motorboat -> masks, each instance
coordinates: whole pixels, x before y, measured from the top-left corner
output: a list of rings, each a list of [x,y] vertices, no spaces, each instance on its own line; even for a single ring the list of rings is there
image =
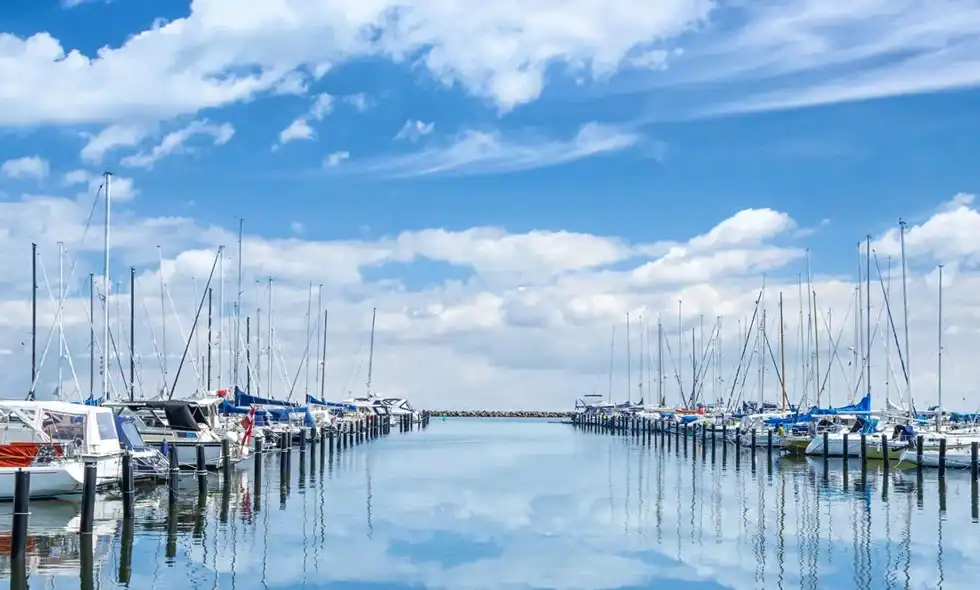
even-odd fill
[[[216,469],[223,464],[224,457],[222,451],[223,441],[228,440],[231,463],[237,463],[248,455],[248,442],[245,438],[245,428],[222,428],[218,407],[224,399],[218,397],[202,399],[172,400],[150,400],[107,402],[103,406],[113,408],[117,415],[132,417],[134,425],[145,443],[163,450],[164,445],[176,448],[178,464],[183,468],[195,468],[197,463],[197,447],[203,447],[206,469]]]
[[[0,405],[0,500],[13,498],[14,474],[17,469],[29,468],[31,472],[31,498],[38,498],[80,493],[84,477],[84,463],[96,464],[96,486],[103,487],[118,484],[121,476],[121,459],[124,452],[119,442],[113,412],[103,407],[54,401],[23,401],[1,400]]]

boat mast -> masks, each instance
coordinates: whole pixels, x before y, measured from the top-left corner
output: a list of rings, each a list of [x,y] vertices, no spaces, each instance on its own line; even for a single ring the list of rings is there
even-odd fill
[[[109,398],[108,344],[109,340],[109,300],[111,288],[109,280],[110,249],[109,245],[110,231],[110,216],[111,194],[110,188],[111,180],[111,173],[105,171],[104,176],[105,198],[104,250],[104,271],[103,276],[105,292],[103,347],[103,364],[102,368],[103,378],[103,394],[107,401]]]
[[[607,401],[611,403],[612,402],[613,388],[613,379],[614,357],[615,336],[616,332],[616,325],[614,324],[613,326],[610,347],[609,369],[608,378],[608,397]]]
[[[310,281],[308,287],[308,299],[306,332],[305,334],[307,343],[310,339],[312,330],[312,281]],[[305,367],[305,394],[310,395],[310,372],[309,351],[307,346],[307,352],[304,359]]]
[[[910,363],[911,353],[909,345],[908,307],[907,292],[907,282],[906,271],[907,267],[905,253],[905,241],[906,221],[899,219],[900,231],[900,241],[902,272],[903,305],[904,327],[905,360],[906,380],[906,386],[908,394],[909,414],[910,419],[914,418],[913,401],[913,394]]]
[[[819,341],[819,337],[818,320],[819,310],[817,306],[817,296],[815,290],[811,293],[812,299],[812,305],[814,312],[814,377],[816,393],[819,407],[819,401],[822,395],[822,388],[820,384],[820,375],[819,350],[820,346]],[[833,338],[832,332],[829,338]]]
[[[167,316],[165,304],[165,285],[163,265],[162,249],[158,246],[160,288],[161,315],[162,329],[162,352],[163,392],[168,395],[167,386],[169,381],[168,372],[168,361],[167,332],[166,328],[167,322]],[[210,336],[209,335],[208,348],[210,354]]]
[[[664,382],[663,373],[663,326],[661,317],[658,313],[658,403],[661,407],[665,406],[665,401],[663,387]]]
[[[322,298],[323,286],[321,283],[318,287],[316,329],[317,351],[316,349],[317,366],[315,376],[314,390],[319,392],[319,388],[321,372],[320,362],[321,356],[321,326],[320,319],[323,312],[322,303]]]
[[[644,326],[644,315],[641,314],[640,319],[640,335],[639,342],[640,340],[639,359],[639,377],[638,381],[639,393],[639,401],[643,402],[644,361],[643,363],[644,346],[643,342]]]
[[[368,397],[369,399],[372,395],[371,390],[373,371],[373,362],[374,344],[375,332],[376,308],[373,308],[372,313],[372,318],[369,351],[369,361],[366,388]]]
[[[328,318],[329,314],[328,310],[324,310],[323,332],[322,337],[321,359],[320,374],[321,372],[320,385],[320,399],[324,401],[325,381],[326,347],[327,340]]]
[[[782,397],[781,407],[781,411],[785,413],[787,404],[786,381],[785,356],[785,346],[783,316],[783,296],[781,291],[779,297],[779,310],[780,332],[780,377]]]
[[[943,265],[939,263],[938,267],[939,289],[938,318],[938,406],[935,419],[937,432],[942,432],[942,424],[941,419],[943,414],[942,397],[942,377],[943,335],[943,322],[942,318],[943,302],[943,286],[942,282],[943,272]]]
[[[130,401],[134,401],[135,395],[135,267],[130,267],[130,336],[129,340],[130,348],[129,352],[130,362],[129,388],[130,392]]]
[[[890,343],[892,339],[886,336],[885,341],[886,369],[885,374],[886,404],[890,401],[890,377],[891,373],[890,350]],[[886,292],[886,299],[889,305],[892,302],[890,289],[891,281],[891,256],[887,256],[887,263]],[[889,319],[890,317],[890,309],[889,311]]]
[[[257,306],[256,311],[256,381],[255,396],[261,396],[261,373],[262,357],[261,336],[262,332],[261,327],[261,308]],[[257,279],[255,283],[259,283]]]
[[[677,377],[680,390],[680,394],[682,403],[684,398],[682,374],[683,363],[680,361],[683,357],[682,324],[682,300],[678,300],[678,329],[677,340],[678,344],[677,361]]]
[[[210,286],[208,289],[208,314],[207,337],[207,362],[206,385],[206,391],[211,392],[212,359],[212,316],[213,310],[212,306],[213,290]]]
[[[871,342],[872,338],[871,334],[871,324],[872,308],[871,309],[870,267],[871,235],[866,235],[866,261],[865,263],[866,271],[866,338],[867,346],[866,357],[867,389],[865,393],[870,397],[872,389],[871,372],[871,355],[872,347]]]
[[[31,369],[31,384],[29,392],[28,399],[32,401],[35,399],[35,395],[37,376],[37,364],[36,362],[37,352],[37,266],[38,248],[37,243],[32,243],[32,327],[31,334],[32,346]]]
[[[59,299],[58,297],[59,312],[57,315],[58,321],[59,343],[58,372],[58,383],[57,387],[58,397],[61,398],[61,389],[63,381],[63,361],[65,354],[65,343],[63,325],[63,320],[61,310],[64,304],[64,277],[63,273],[64,245],[63,241],[58,241],[59,263],[59,279],[58,283],[59,289]]]
[[[224,331],[224,310],[225,306],[224,291],[225,282],[224,263],[225,256],[223,246],[219,247],[220,256],[218,264],[219,268],[218,302],[217,335],[216,341],[217,347],[217,382],[218,388],[222,388],[223,378],[223,357],[222,350],[225,344]]]
[[[268,279],[268,328],[267,341],[268,353],[268,364],[267,368],[268,374],[267,380],[268,390],[265,394],[268,396],[272,394],[272,380],[274,371],[273,356],[274,331],[273,328],[273,279],[270,275]]]
[[[90,361],[89,398],[94,400],[95,378],[95,338],[94,315],[95,286],[94,273],[89,273],[90,293],[89,309],[90,327],[90,341],[89,345]]]
[[[250,316],[246,316],[246,331],[245,335],[246,347],[246,391],[251,392],[251,339],[250,320]]]
[[[243,231],[243,218],[239,218],[238,244],[237,261],[237,293],[235,307],[234,346],[233,379],[233,385],[236,392],[238,391],[239,381],[240,349],[241,300],[243,288],[242,285],[242,253]]]
[[[631,404],[631,393],[632,385],[631,381],[632,377],[631,372],[631,364],[630,335],[630,315],[628,311],[626,314],[626,354],[627,376],[627,389],[628,397],[627,402]]]
[[[862,396],[865,389],[866,372],[864,370],[864,361],[867,343],[865,341],[865,332],[861,329],[864,322],[863,292],[864,288],[863,281],[864,273],[868,273],[870,269],[866,268],[862,270],[862,263],[860,250],[861,246],[860,241],[858,244],[858,278],[855,304],[856,314],[855,332],[858,340],[858,349],[855,359],[855,370],[858,376],[857,382],[858,386],[857,392]]]

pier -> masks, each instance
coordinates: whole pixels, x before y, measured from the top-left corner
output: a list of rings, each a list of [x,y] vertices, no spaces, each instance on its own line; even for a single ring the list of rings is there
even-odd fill
[[[427,429],[431,415],[424,411],[420,420],[413,420],[411,415],[392,416],[390,421],[383,422],[374,416],[341,422],[335,426],[306,427],[302,437],[281,436],[269,441],[259,435],[245,459],[234,463],[230,440],[223,440],[221,459],[216,467],[207,465],[203,446],[197,445],[196,463],[190,466],[179,463],[175,446],[165,447],[164,454],[170,464],[166,474],[149,487],[137,487],[132,453],[128,451],[122,455],[120,479],[112,485],[97,487],[96,462],[86,462],[84,472],[84,481],[80,495],[80,516],[76,530],[81,546],[79,567],[83,588],[94,588],[93,539],[98,512],[97,502],[108,502],[105,492],[122,503],[122,548],[117,582],[128,586],[132,569],[132,542],[138,494],[144,495],[157,486],[166,488],[166,557],[171,560],[176,552],[176,539],[179,532],[180,516],[178,509],[185,480],[196,480],[199,506],[204,504],[212,483],[217,479],[222,501],[221,515],[226,515],[233,487],[238,491],[240,474],[248,472],[253,482],[254,510],[260,510],[263,484],[263,473],[272,461],[278,463],[280,483],[280,510],[285,506],[292,474],[294,453],[298,455],[299,485],[301,489],[308,474],[323,473],[356,447],[367,444],[391,434],[395,429],[403,434]],[[45,499],[31,499],[31,471],[19,468],[15,473],[12,524],[7,554],[10,560],[10,587],[25,590],[29,587],[27,562],[31,551],[30,522],[33,502],[45,505]]]
[[[436,417],[469,418],[530,418],[539,419],[548,418],[567,419],[571,417],[574,413],[566,411],[519,410],[431,410],[430,415]]]
[[[583,432],[627,437],[656,451],[670,453],[716,465],[719,460],[723,470],[732,461],[736,470],[743,468],[743,461],[748,461],[754,474],[761,463],[770,477],[781,460],[812,460],[818,462],[823,482],[829,482],[830,471],[836,471],[845,489],[852,485],[864,486],[870,469],[882,473],[881,500],[888,500],[890,472],[913,473],[918,504],[922,505],[924,493],[923,435],[919,435],[915,442],[917,460],[914,465],[888,459],[888,435],[880,434],[880,441],[885,459],[868,457],[868,440],[879,435],[856,434],[851,441],[846,434],[843,440],[843,456],[833,456],[828,452],[827,433],[823,433],[823,454],[801,455],[785,454],[774,442],[776,432],[770,428],[763,432],[751,431],[747,442],[740,428],[701,423],[682,424],[671,419],[654,419],[623,415],[574,414],[569,422]],[[972,442],[969,465],[955,471],[965,472],[971,481],[970,512],[973,521],[980,521],[980,443]],[[940,513],[945,513],[947,508],[946,486],[947,470],[954,471],[948,463],[945,440],[941,440],[939,450],[937,474]],[[856,457],[848,452],[849,444],[855,444]]]

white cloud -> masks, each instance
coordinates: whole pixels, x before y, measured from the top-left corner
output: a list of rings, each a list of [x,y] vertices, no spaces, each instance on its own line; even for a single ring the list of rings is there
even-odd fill
[[[26,179],[30,178],[39,180],[45,178],[49,172],[49,163],[44,159],[38,156],[28,156],[4,161],[0,167],[0,175],[13,179]]]
[[[158,145],[147,152],[141,152],[126,157],[121,160],[121,164],[128,167],[151,168],[160,159],[176,153],[186,152],[190,150],[185,144],[189,140],[195,136],[202,135],[210,136],[216,146],[224,145],[233,137],[235,130],[231,124],[225,123],[220,125],[212,124],[205,120],[197,120],[190,123],[181,129],[167,134]]]
[[[373,160],[366,160],[362,166],[351,167],[350,172],[378,174],[394,177],[407,177],[443,174],[477,174],[510,172],[559,165],[607,153],[622,151],[638,145],[642,138],[634,132],[596,123],[589,123],[582,126],[572,138],[565,140],[550,140],[535,136],[505,137],[497,133],[481,131],[466,131],[458,135],[449,143],[428,146],[419,152]]]
[[[0,42],[0,79],[20,81],[0,99],[0,125],[28,125],[49,123],[130,123],[136,121],[160,121],[242,101],[285,87],[295,88],[296,71],[321,77],[329,65],[373,55],[418,63],[440,82],[459,85],[507,110],[537,98],[545,84],[545,73],[553,63],[564,63],[601,77],[612,73],[633,48],[657,39],[674,39],[702,23],[714,4],[708,0],[665,0],[653,11],[641,0],[625,0],[613,8],[594,0],[550,0],[517,10],[510,4],[420,2],[409,4],[386,0],[351,10],[346,6],[314,0],[293,1],[288,8],[261,0],[195,0],[187,16],[162,23],[128,38],[123,44],[86,55],[42,31],[27,37],[6,34]]]
[[[152,133],[152,129],[148,127],[139,125],[119,124],[106,127],[96,135],[87,134],[88,141],[81,151],[80,156],[83,161],[93,164],[97,164],[101,162],[107,152],[117,149],[137,146]]]
[[[290,224],[290,230],[295,234],[302,234],[305,230],[304,224],[298,221],[295,221]]]
[[[278,144],[274,148],[295,140],[310,140],[315,138],[315,132],[309,124],[310,121],[322,121],[326,115],[333,111],[334,99],[330,94],[322,93],[315,97],[309,109],[302,115],[293,120],[290,125],[280,132]]]
[[[638,245],[612,236],[545,230],[514,232],[488,227],[407,231],[391,236],[329,241],[245,235],[243,264],[244,308],[252,313],[266,301],[265,287],[255,281],[274,275],[276,309],[303,308],[309,283],[323,284],[331,315],[327,392],[333,398],[359,388],[372,307],[378,309],[375,387],[382,392],[409,396],[421,406],[566,408],[577,393],[607,380],[610,325],[622,322],[627,311],[653,319],[663,313],[672,345],[666,364],[690,357],[690,341],[675,346],[677,302],[683,300],[684,334],[704,321],[708,333],[716,316],[724,316],[722,375],[731,380],[740,352],[739,323],[750,317],[765,272],[771,337],[775,343],[778,292],[786,294],[787,382],[794,402],[802,396],[804,373],[797,340],[797,274],[805,271],[794,221],[784,213],[762,208],[738,212],[684,241]],[[968,197],[959,197],[908,230],[910,331],[914,393],[920,405],[936,400],[935,362],[915,361],[935,353],[936,309],[935,260],[946,263],[944,400],[957,409],[974,410],[979,397],[970,357],[980,334],[973,326],[975,293],[980,289],[980,268],[970,260],[977,254],[969,241],[980,215]],[[123,279],[129,264],[138,267],[138,351],[143,391],[156,391],[162,382],[150,333],[162,351],[156,245],[163,247],[165,274],[185,331],[188,327],[200,293],[217,244],[235,244],[237,229],[203,225],[187,217],[142,218],[121,203],[113,213],[113,272]],[[79,260],[65,319],[70,352],[81,356],[87,344],[85,275],[100,272],[101,228],[96,221],[80,244],[90,201],[33,195],[0,204],[0,251],[19,252],[33,240],[40,244],[42,260],[50,276],[59,239],[65,241],[71,256]],[[24,337],[29,327],[29,264],[15,256],[0,259],[0,348],[14,352],[0,359],[0,385],[10,392],[26,390]],[[832,309],[835,330],[848,325],[854,284],[847,275],[826,275],[814,268],[814,285],[823,317]],[[296,367],[305,345],[305,319],[298,314],[277,313],[277,343],[287,367]],[[872,364],[875,391],[883,393],[886,369],[881,323],[875,336]],[[850,372],[833,365],[834,398],[840,404],[856,390]],[[175,316],[167,312],[167,348],[174,367],[184,344]],[[50,328],[54,312],[42,283],[41,342]],[[452,279],[427,267],[424,274],[412,274],[414,263],[430,261],[453,266]],[[229,249],[225,263],[225,297],[233,291],[234,252]],[[892,345],[890,381],[895,402],[901,370]],[[197,380],[190,364],[178,387],[179,396],[190,392]],[[53,389],[50,351],[42,369],[41,392]],[[614,389],[625,397],[625,363],[615,364]],[[892,306],[901,331],[901,295],[893,277]],[[852,331],[846,328],[838,353],[846,366]],[[833,356],[826,330],[821,336],[820,362]],[[894,238],[887,232],[875,238],[880,258]],[[224,347],[221,384],[228,385],[229,349]],[[879,287],[872,285],[873,319],[882,300]],[[86,363],[74,363],[81,383],[87,384]],[[220,322],[225,344],[231,329],[228,314]],[[747,373],[746,391],[754,391],[755,368]],[[668,400],[676,403],[679,395],[668,379]],[[949,239],[941,243],[928,237],[942,230]],[[126,294],[119,301],[123,318],[128,317]],[[626,350],[620,330],[616,351]],[[289,390],[276,380],[275,390]]]
[[[88,182],[92,175],[87,171],[83,169],[77,169],[68,172],[63,176],[62,183],[67,186],[70,186],[78,184],[84,184]]]
[[[427,123],[419,120],[408,120],[395,136],[394,140],[401,140],[416,141],[422,137],[433,132],[435,123],[431,122]]]
[[[359,93],[345,96],[343,100],[355,108],[358,112],[365,112],[371,107],[371,103],[367,96],[363,93]]]
[[[329,167],[334,167],[338,166],[343,162],[350,158],[350,153],[347,151],[338,151],[330,154],[325,158],[324,162],[324,166]]]
[[[719,17],[728,16],[746,22],[732,33],[710,37],[686,53],[693,59],[666,79],[696,82],[712,81],[754,80],[750,90],[706,109],[706,115],[783,109],[970,87],[980,85],[980,48],[975,41],[975,32],[980,25],[980,3],[975,0],[955,0],[950,5],[923,0],[862,0],[841,5],[813,0],[782,0],[768,3],[736,5],[720,10]]]

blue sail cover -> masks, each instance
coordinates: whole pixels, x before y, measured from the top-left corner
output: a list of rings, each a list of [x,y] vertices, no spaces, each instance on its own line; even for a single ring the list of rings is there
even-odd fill
[[[871,397],[869,392],[856,404],[834,408],[822,408],[812,407],[809,413],[812,415],[834,415],[860,413],[867,413],[871,411]]]
[[[357,411],[357,406],[353,404],[349,404],[338,402],[333,402],[317,398],[307,393],[306,398],[307,404],[337,408],[341,408],[347,411]]]
[[[266,398],[250,395],[236,387],[235,394],[235,406],[265,405],[266,406],[295,407],[300,405],[294,402],[291,402]]]

